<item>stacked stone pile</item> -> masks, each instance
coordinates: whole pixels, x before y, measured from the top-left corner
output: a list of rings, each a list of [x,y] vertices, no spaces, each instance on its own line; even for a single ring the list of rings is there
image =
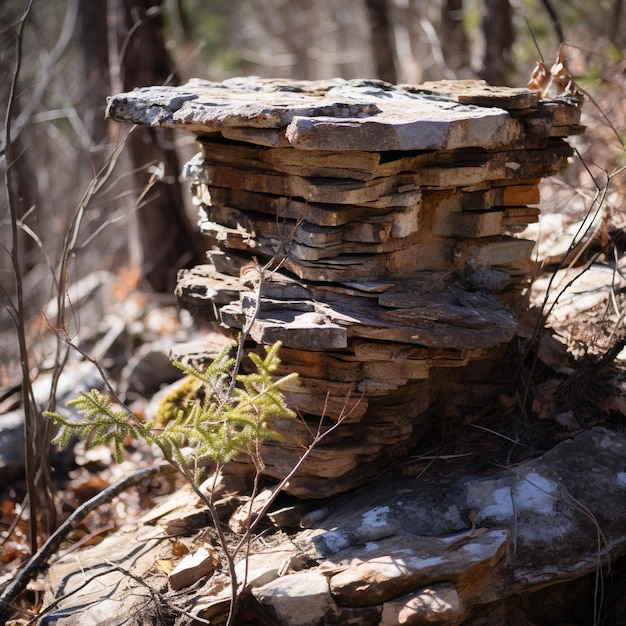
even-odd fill
[[[516,330],[515,309],[523,304],[534,242],[515,236],[538,218],[539,180],[565,168],[572,150],[563,138],[582,132],[579,101],[569,96],[540,101],[538,91],[489,87],[482,83],[460,81],[401,87],[375,81],[297,82],[248,78],[215,83],[195,80],[182,87],[140,89],[110,98],[107,116],[118,121],[186,129],[196,135],[202,151],[185,167],[207,239],[207,263],[180,273],[177,293],[181,303],[200,318],[216,320],[232,337],[245,327],[256,347],[281,341],[284,372],[297,371],[300,378],[285,391],[289,403],[307,422],[276,424],[286,439],[284,444],[264,446],[267,475],[283,477],[300,457],[322,417],[330,424],[343,416],[343,425],[315,449],[287,489],[300,497],[324,497],[360,485],[382,469],[384,459],[429,430],[436,401],[447,394],[448,405],[471,403],[478,368],[484,383]]]

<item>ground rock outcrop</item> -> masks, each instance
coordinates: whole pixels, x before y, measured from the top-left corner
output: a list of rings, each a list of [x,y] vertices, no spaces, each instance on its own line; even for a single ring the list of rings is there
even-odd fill
[[[482,611],[494,613],[501,602],[510,613],[519,609],[516,598],[541,589],[549,599],[549,588],[596,572],[602,578],[605,566],[626,554],[626,474],[623,463],[626,435],[597,427],[577,435],[537,458],[484,476],[432,472],[419,478],[391,475],[378,479],[367,487],[338,497],[302,517],[303,528],[289,532],[289,537],[264,549],[257,543],[248,563],[240,562],[237,567],[243,610],[240,623],[294,626],[345,624],[384,626],[391,624],[481,624]],[[131,625],[139,612],[158,609],[159,600],[175,613],[177,608],[220,624],[228,611],[229,584],[222,571],[197,581],[188,593],[167,591],[167,577],[159,567],[173,540],[155,520],[155,526],[111,536],[98,545],[64,557],[53,565],[46,579],[49,586],[47,599],[59,603],[46,619],[59,626],[81,623]],[[159,590],[151,596],[139,582],[123,575],[127,570]],[[585,607],[592,616],[594,601],[592,588]],[[116,582],[102,586],[104,576],[114,575]]]

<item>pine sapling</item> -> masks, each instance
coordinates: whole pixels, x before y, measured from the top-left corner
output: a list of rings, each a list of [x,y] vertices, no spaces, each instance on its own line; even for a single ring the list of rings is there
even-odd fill
[[[187,478],[198,484],[199,477],[190,468],[197,468],[199,460],[210,459],[220,466],[231,460],[240,452],[247,452],[254,456],[258,454],[260,444],[265,441],[282,441],[281,435],[270,428],[273,420],[295,418],[295,413],[287,407],[280,389],[283,385],[297,377],[295,373],[276,379],[275,374],[280,363],[279,355],[280,342],[265,348],[266,353],[263,359],[253,352],[248,355],[256,370],[247,374],[240,374],[234,371],[236,360],[228,355],[233,347],[228,344],[204,372],[191,365],[173,362],[179,369],[199,382],[202,392],[190,406],[179,409],[176,416],[161,428],[156,428],[152,422],[141,420],[127,409],[113,402],[110,396],[95,389],[81,393],[66,404],[82,412],[82,420],[74,421],[52,411],[43,414],[62,427],[53,442],[60,447],[65,447],[76,437],[85,440],[89,446],[104,444],[113,446],[116,462],[121,462],[124,443],[130,438],[158,446],[168,461]],[[230,384],[234,376],[236,385]]]

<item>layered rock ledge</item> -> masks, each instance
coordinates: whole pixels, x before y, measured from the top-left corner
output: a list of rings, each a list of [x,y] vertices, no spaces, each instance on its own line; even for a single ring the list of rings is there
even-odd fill
[[[494,366],[516,329],[516,311],[523,308],[532,243],[516,237],[518,230],[538,216],[538,180],[565,167],[571,150],[562,138],[579,132],[580,103],[568,97],[547,101],[526,90],[493,89],[473,82],[400,87],[369,81],[307,83],[239,79],[219,84],[195,81],[181,88],[149,88],[111,98],[108,115],[124,121],[186,128],[197,136],[203,152],[187,166],[208,244],[208,264],[180,273],[178,299],[201,318],[218,321],[230,336],[250,322],[251,345],[283,340],[284,369],[300,372],[300,385],[288,390],[289,400],[315,426],[322,415],[335,420],[347,409],[351,414],[290,485],[290,493],[320,500],[277,500],[269,510],[270,532],[253,540],[250,553],[236,565],[242,624],[294,626],[334,625],[459,624],[598,623],[602,618],[597,591],[613,575],[607,620],[623,615],[623,557],[626,553],[625,434],[598,428],[580,432],[538,457],[513,466],[451,471],[441,463],[417,475],[378,474],[398,446],[408,445],[477,398],[497,389]],[[230,580],[212,557],[207,512],[191,490],[181,490],[167,498],[135,527],[123,528],[97,545],[63,556],[45,577],[49,612],[41,623],[136,624],[161,620],[224,623],[229,608]],[[222,523],[236,536],[254,505],[273,495],[267,487],[250,503],[234,485],[241,475],[218,481]],[[306,443],[307,429],[284,423],[286,444],[264,450],[269,476],[283,476]],[[199,361],[211,355],[202,345],[181,347],[178,354]],[[194,549],[184,558],[175,547],[185,539]]]
[[[270,517],[285,530],[252,543],[250,556],[236,564],[242,611],[236,624],[249,625],[311,626],[356,624],[364,626],[422,625],[427,624],[482,626],[489,624],[560,623],[590,624],[599,621],[600,599],[594,600],[594,589],[612,574],[614,583],[605,596],[614,617],[623,614],[623,557],[626,552],[626,474],[623,461],[626,436],[596,427],[560,444],[541,457],[486,475],[451,473],[442,467],[417,478],[391,475],[329,501],[271,508]],[[123,528],[97,545],[68,554],[55,563],[46,577],[47,604],[55,602],[42,623],[66,626],[84,622],[98,626],[153,623],[150,616],[196,617],[222,625],[229,610],[230,586],[224,573],[190,568],[181,584],[181,556],[175,556],[175,545],[191,533],[204,509],[189,489],[167,498],[160,507],[146,514],[141,526]],[[197,531],[193,542],[206,547],[206,531]],[[197,561],[212,548],[198,547],[190,560]]]
[[[497,389],[494,383],[506,380],[499,362],[517,327],[516,312],[523,308],[534,242],[515,236],[539,215],[539,180],[565,168],[573,151],[563,138],[580,132],[580,101],[568,96],[546,101],[528,89],[493,88],[472,80],[396,87],[379,81],[343,81],[300,82],[244,78],[215,83],[196,79],[181,87],[150,87],[110,97],[106,116],[117,121],[183,129],[195,135],[202,151],[185,166],[207,241],[207,263],[180,273],[177,292],[181,304],[201,319],[216,321],[232,337],[248,325],[252,347],[282,341],[283,372],[298,371],[298,381],[285,390],[288,403],[304,417],[306,424],[276,423],[286,443],[263,447],[266,474],[282,479],[299,459],[321,420],[344,420],[340,428],[315,449],[286,489],[303,499],[329,496],[368,482],[398,452]],[[174,356],[202,360],[202,348],[185,346]]]

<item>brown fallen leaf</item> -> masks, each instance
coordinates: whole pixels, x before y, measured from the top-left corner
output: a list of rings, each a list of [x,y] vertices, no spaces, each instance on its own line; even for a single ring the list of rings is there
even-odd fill
[[[577,85],[566,66],[566,56],[562,45],[558,48],[555,62],[549,71],[543,61],[538,61],[532,72],[526,88],[539,91],[541,98],[552,98],[563,95],[566,95],[582,99],[583,95],[582,91]]]

